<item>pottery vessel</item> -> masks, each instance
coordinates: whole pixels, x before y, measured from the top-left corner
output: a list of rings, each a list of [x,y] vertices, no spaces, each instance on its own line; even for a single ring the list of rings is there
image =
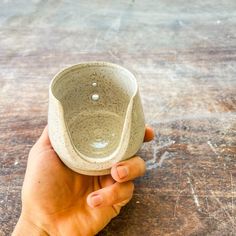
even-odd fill
[[[49,105],[48,118],[49,136],[53,147],[62,161],[70,168],[79,173],[89,175],[104,175],[109,173],[111,166],[115,163],[132,157],[142,145],[145,129],[144,116],[140,99],[137,82],[133,74],[121,66],[105,62],[89,62],[75,65],[65,69],[58,73],[53,79],[50,85],[49,92]]]

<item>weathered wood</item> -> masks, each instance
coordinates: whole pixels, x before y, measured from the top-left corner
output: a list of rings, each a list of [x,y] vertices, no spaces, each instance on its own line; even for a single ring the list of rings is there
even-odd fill
[[[153,142],[144,145],[139,154],[146,160],[148,169],[145,176],[136,180],[136,188],[133,199],[122,211],[119,217],[113,220],[99,235],[233,235],[236,231],[236,53],[236,20],[235,16],[236,4],[234,0],[219,1],[215,0],[197,1],[94,1],[90,3],[86,1],[46,1],[5,1],[1,3],[0,14],[0,229],[0,235],[10,235],[20,213],[20,192],[29,150],[40,134],[47,121],[48,85],[53,75],[64,67],[81,61],[94,60],[105,60],[121,64],[135,73],[139,83],[147,122],[153,126],[156,132],[156,136]]]

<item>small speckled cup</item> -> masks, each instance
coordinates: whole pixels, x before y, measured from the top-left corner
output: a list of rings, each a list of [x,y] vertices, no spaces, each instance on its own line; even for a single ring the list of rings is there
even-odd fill
[[[133,74],[123,67],[114,64],[103,62],[89,62],[75,65],[61,71],[54,77],[50,85],[49,92],[49,107],[48,116],[49,136],[53,147],[63,162],[71,169],[79,173],[89,175],[104,175],[109,173],[111,166],[115,163],[132,157],[142,145],[145,129],[144,117],[136,80]]]

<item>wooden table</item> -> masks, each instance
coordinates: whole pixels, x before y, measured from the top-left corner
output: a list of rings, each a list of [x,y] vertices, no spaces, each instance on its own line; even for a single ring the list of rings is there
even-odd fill
[[[235,235],[236,229],[236,50],[236,4],[235,0],[175,1],[166,0],[158,1],[91,1],[40,1],[23,1],[2,1],[0,9],[0,235],[10,235],[20,213],[20,193],[29,150],[40,134],[47,121],[48,85],[54,74],[64,67],[83,61],[94,60],[110,61],[125,66],[136,74],[139,84],[147,123],[154,127],[157,136],[153,142],[144,145],[140,153],[147,163],[147,174],[136,181],[136,188],[133,199],[122,211],[99,235],[221,235]]]

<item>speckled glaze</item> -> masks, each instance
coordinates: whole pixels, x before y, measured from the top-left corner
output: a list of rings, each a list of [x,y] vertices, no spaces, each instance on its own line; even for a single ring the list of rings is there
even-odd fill
[[[145,128],[144,117],[136,80],[133,74],[123,67],[114,64],[103,62],[89,62],[75,65],[63,70],[54,77],[50,85],[49,92],[49,110],[48,114],[49,136],[53,147],[63,162],[71,169],[79,173],[89,175],[104,175],[109,173],[111,166],[115,163],[129,158],[135,154],[142,144],[144,136]]]

